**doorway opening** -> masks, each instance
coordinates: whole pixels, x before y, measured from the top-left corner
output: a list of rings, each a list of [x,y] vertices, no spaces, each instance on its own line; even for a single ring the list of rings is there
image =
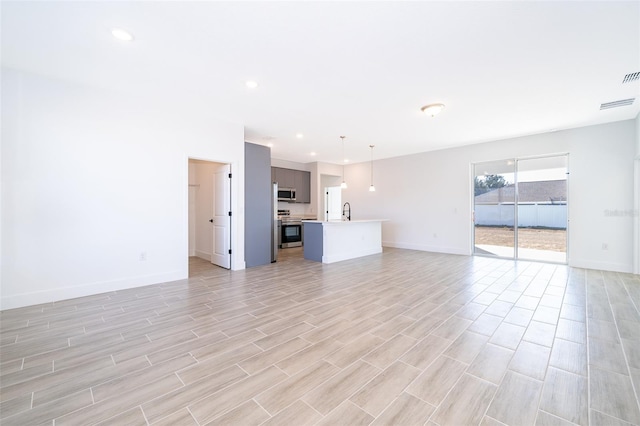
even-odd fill
[[[568,154],[541,157],[501,160],[473,164],[473,217],[474,221],[473,244],[473,254],[479,255],[560,263],[567,263],[568,243]]]
[[[336,220],[341,220],[342,214],[342,190],[340,186],[342,181],[341,176],[325,175],[321,175],[321,188],[323,188],[324,194],[323,218],[325,221]]]
[[[206,265],[229,269],[231,265],[231,183],[231,168],[229,164],[193,159],[188,159],[189,189],[188,195],[189,249],[189,276],[196,272],[200,273]],[[204,264],[196,259],[205,260]]]

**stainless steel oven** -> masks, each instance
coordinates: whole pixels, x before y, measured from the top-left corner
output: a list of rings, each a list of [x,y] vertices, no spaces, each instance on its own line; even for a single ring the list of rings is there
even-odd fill
[[[281,226],[281,247],[284,248],[297,247],[302,246],[303,242],[303,228],[301,220],[289,219],[283,219]]]

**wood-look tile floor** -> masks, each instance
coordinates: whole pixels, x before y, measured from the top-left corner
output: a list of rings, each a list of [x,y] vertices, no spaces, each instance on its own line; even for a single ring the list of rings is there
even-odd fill
[[[327,265],[303,260],[298,249],[282,251],[278,263],[232,273],[193,258],[191,279],[1,312],[0,411],[1,425],[148,425],[261,425],[478,425],[609,425],[640,424],[640,276],[528,262],[438,254],[387,248],[383,254]]]

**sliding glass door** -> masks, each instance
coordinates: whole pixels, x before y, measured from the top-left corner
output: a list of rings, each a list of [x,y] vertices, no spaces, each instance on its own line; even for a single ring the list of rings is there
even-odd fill
[[[474,164],[474,254],[511,258],[515,257],[515,188],[514,184],[515,166],[515,160],[502,160]]]
[[[517,240],[517,258],[525,259],[563,263],[567,263],[567,178],[568,174],[567,163],[567,155],[517,160],[517,221],[518,225]]]
[[[474,254],[480,255],[566,263],[567,259],[568,187],[567,183],[568,171],[568,155],[553,156],[522,159],[511,159],[474,164],[474,213]]]

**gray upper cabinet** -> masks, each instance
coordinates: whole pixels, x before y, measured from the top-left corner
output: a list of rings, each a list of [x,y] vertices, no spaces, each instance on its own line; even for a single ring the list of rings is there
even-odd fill
[[[295,178],[296,198],[296,202],[301,203],[310,203],[310,172],[304,171],[297,171],[294,177]]]
[[[280,188],[292,188],[296,189],[296,203],[310,203],[310,172],[282,168],[276,167],[272,167],[271,174],[273,182],[277,182]]]
[[[282,168],[275,168],[275,182],[277,182],[279,187],[284,188],[295,188],[295,170],[288,169]]]

